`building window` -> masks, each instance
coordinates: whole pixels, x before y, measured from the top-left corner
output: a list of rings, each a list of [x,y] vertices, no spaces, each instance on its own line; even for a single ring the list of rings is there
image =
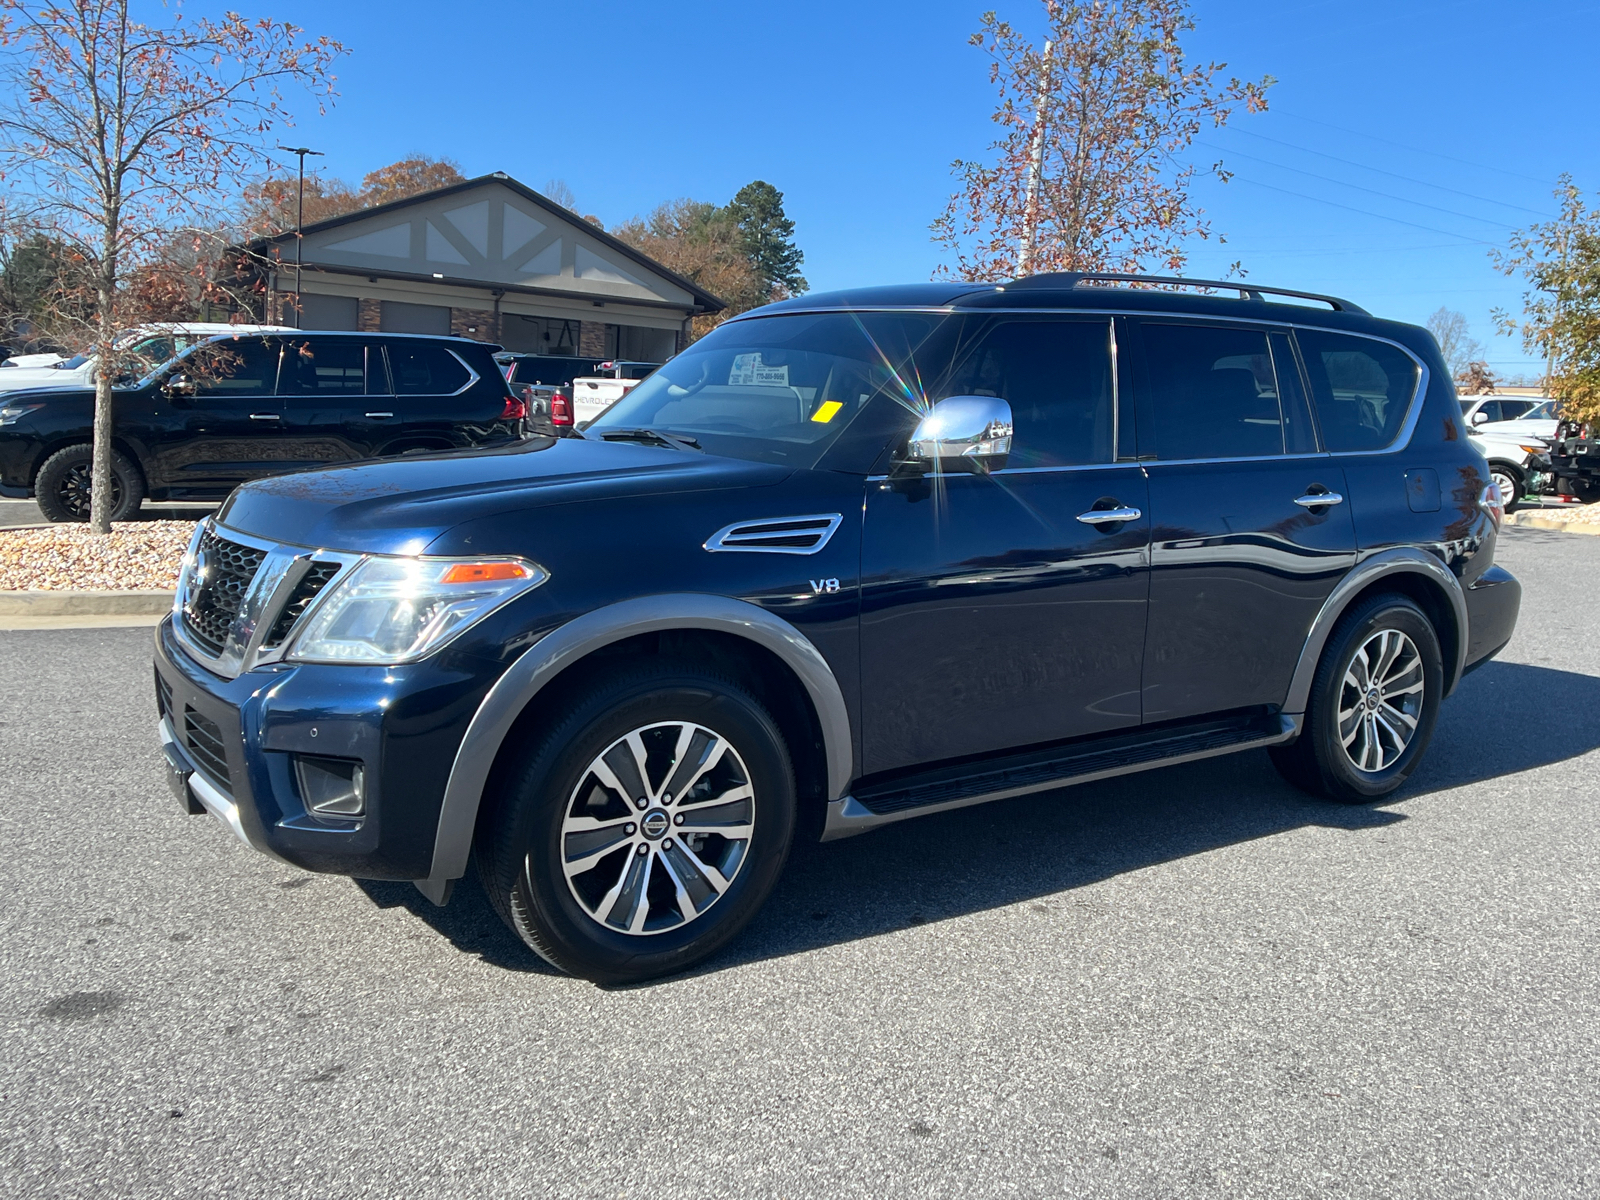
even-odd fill
[[[502,312],[499,340],[507,350],[525,353],[552,355],[577,355],[579,351],[579,321],[530,316]]]

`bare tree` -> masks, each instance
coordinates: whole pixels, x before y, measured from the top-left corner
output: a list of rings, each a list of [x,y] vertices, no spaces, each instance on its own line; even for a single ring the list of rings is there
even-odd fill
[[[1043,0],[1048,37],[1040,48],[990,11],[970,41],[991,56],[990,79],[999,87],[1000,103],[992,118],[1002,129],[990,162],[956,161],[951,167],[963,185],[931,227],[935,238],[954,255],[954,266],[940,269],[967,279],[994,280],[1048,270],[1140,270],[1152,261],[1175,271],[1186,262],[1185,241],[1212,236],[1210,224],[1190,193],[1198,168],[1186,158],[1201,129],[1224,126],[1237,106],[1264,112],[1271,75],[1254,82],[1219,78],[1226,63],[1189,64],[1180,39],[1195,27],[1185,0]],[[1224,182],[1231,176],[1218,161],[1203,171]]]
[[[175,14],[164,27],[133,21],[128,0],[63,0],[59,3],[0,0],[0,87],[8,97],[0,105],[0,163],[35,226],[70,249],[88,277],[94,312],[93,347],[99,358],[95,405],[91,527],[98,533],[110,532],[113,383],[118,373],[117,332],[138,303],[125,283],[178,228],[202,229],[264,157],[271,129],[290,120],[281,89],[303,86],[319,98],[319,111],[333,97],[331,66],[344,48],[327,38],[309,39],[295,25],[227,13],[218,21]]]
[[[1454,379],[1461,380],[1472,361],[1482,359],[1484,352],[1483,345],[1471,337],[1467,320],[1463,314],[1442,306],[1427,319],[1426,327],[1439,344],[1442,356]]]

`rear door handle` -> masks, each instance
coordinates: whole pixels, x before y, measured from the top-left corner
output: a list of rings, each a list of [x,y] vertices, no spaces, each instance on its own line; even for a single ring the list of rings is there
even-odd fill
[[[1137,520],[1141,518],[1143,512],[1136,508],[1123,506],[1109,509],[1091,510],[1079,515],[1076,520],[1085,524],[1098,525]]]
[[[251,413],[249,419],[257,421],[275,421],[280,419],[280,415],[273,413]]]
[[[394,416],[393,412],[376,411],[364,413],[366,417],[372,419],[388,419]]]
[[[1344,498],[1339,493],[1330,492],[1308,493],[1297,498],[1293,503],[1306,508],[1310,508],[1336,505],[1342,503]]]

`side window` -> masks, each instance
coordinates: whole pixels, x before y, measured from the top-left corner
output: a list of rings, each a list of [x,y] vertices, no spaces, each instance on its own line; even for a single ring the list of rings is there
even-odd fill
[[[1267,333],[1260,330],[1196,325],[1174,325],[1141,323],[1145,382],[1157,458],[1162,460],[1264,457],[1285,454],[1284,421]]]
[[[274,395],[281,345],[275,340],[243,337],[205,344],[185,361],[186,371],[195,383],[199,395],[214,398],[247,398],[270,397]]]
[[[280,394],[287,396],[361,395],[368,392],[366,380],[367,347],[360,342],[317,338],[289,339],[286,343],[280,379]]]
[[[412,343],[398,341],[389,343],[388,352],[395,395],[450,395],[461,390],[469,383],[471,377],[466,367],[446,347],[431,343]]]
[[[1100,320],[1005,321],[992,327],[942,388],[944,395],[992,395],[1010,402],[1016,431],[1008,466],[1015,468],[1110,463],[1114,457],[1115,408],[1110,347],[1110,321]]]
[[[1419,371],[1413,359],[1396,346],[1367,338],[1299,328],[1296,333],[1311,382],[1313,396],[1326,449],[1336,452],[1381,450],[1391,444],[1398,435],[1415,396]]]

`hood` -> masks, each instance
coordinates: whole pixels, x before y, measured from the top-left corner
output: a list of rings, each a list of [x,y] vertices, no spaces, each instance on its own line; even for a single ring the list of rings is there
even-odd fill
[[[9,379],[5,376],[0,376],[0,404],[7,405],[28,401],[85,401],[92,404],[95,398],[95,391],[84,386],[81,380],[65,379],[53,386],[36,383],[26,383],[8,387]]]
[[[217,515],[221,525],[266,539],[328,549],[358,552],[420,553],[452,527],[498,514],[579,502],[723,489],[772,486],[787,477],[793,469],[691,451],[597,440],[538,438],[506,448],[410,456],[292,474],[248,483],[235,491]]]

